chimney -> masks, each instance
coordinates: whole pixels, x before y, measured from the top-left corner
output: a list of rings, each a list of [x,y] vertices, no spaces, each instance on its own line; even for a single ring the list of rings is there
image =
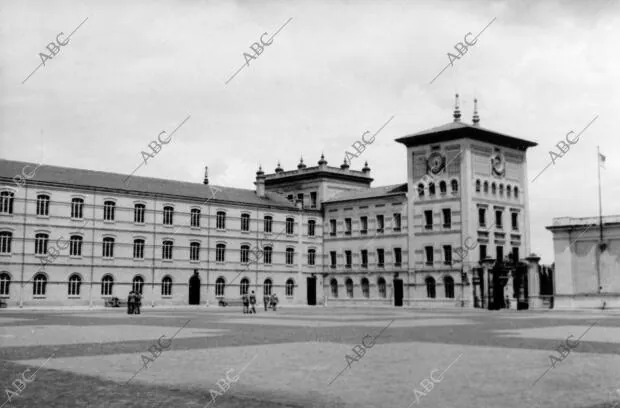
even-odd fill
[[[207,185],[209,184],[208,177],[208,166],[205,166],[205,170],[203,184]]]
[[[256,183],[255,181],[256,189],[256,195],[259,197],[265,197],[265,181],[266,177],[263,171],[261,166],[259,166],[259,170],[256,173]]]

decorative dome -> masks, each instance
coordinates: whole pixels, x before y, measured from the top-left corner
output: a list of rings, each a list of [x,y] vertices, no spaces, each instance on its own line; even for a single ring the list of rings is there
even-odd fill
[[[370,172],[371,169],[368,167],[368,163],[366,160],[364,167],[362,168],[362,172]]]
[[[320,160],[318,162],[319,166],[322,165],[326,165],[328,162],[325,160],[324,155],[322,152]]]
[[[259,168],[257,172],[256,173],[257,176],[263,176],[264,174],[263,170],[262,172],[262,167],[263,166],[259,165]]]
[[[307,167],[303,162],[303,157],[300,157],[300,162],[297,167],[299,168],[297,169],[303,169]]]
[[[345,158],[342,165],[339,167],[344,170],[345,170],[349,168],[350,167],[346,159],[346,156]]]
[[[275,169],[275,173],[279,173],[284,171],[281,167],[280,163],[278,160],[277,167]]]

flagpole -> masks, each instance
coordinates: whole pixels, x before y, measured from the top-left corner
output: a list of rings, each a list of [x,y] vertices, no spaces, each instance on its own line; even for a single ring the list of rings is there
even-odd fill
[[[599,250],[597,266],[597,275],[598,287],[597,289],[598,293],[601,293],[600,268],[600,259],[602,254],[603,248],[603,228],[602,211],[601,180],[600,175],[601,159],[600,148],[601,147],[597,146],[598,182],[599,206],[599,227],[600,235]]]

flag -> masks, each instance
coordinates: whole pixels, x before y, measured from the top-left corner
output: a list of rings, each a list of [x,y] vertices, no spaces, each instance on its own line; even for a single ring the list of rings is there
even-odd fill
[[[605,166],[606,156],[602,155],[604,154],[599,153],[599,165],[603,168],[605,169]]]

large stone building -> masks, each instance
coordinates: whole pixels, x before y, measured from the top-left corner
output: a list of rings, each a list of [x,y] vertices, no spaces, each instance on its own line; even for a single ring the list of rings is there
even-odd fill
[[[206,173],[203,183],[173,181],[12,161],[0,159],[0,298],[10,305],[101,305],[112,296],[125,298],[132,287],[142,292],[145,304],[217,304],[220,299],[238,299],[242,292],[254,290],[259,296],[275,291],[283,303],[310,304],[374,304],[428,307],[509,307],[526,304],[528,297],[536,297],[539,292],[528,293],[528,280],[534,283],[537,257],[521,258],[530,251],[526,162],[526,150],[535,143],[483,129],[475,112],[472,126],[461,122],[457,99],[453,122],[396,140],[406,146],[408,178],[405,183],[371,188],[370,167],[352,171],[346,163],[333,168],[322,155],[316,166],[308,167],[301,160],[296,170],[285,171],[278,165],[273,174],[256,173],[255,191],[210,185]]]

